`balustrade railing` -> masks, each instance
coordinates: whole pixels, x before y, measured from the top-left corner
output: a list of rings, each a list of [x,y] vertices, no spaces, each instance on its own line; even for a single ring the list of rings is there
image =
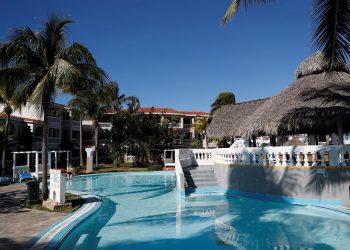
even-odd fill
[[[216,149],[215,155],[216,153],[215,161],[216,163],[245,165],[278,166],[350,166],[350,160],[349,156],[350,152],[350,145],[342,145],[338,146],[334,145],[323,145],[321,146],[301,146],[273,147],[251,148],[234,148],[236,149],[224,148]]]

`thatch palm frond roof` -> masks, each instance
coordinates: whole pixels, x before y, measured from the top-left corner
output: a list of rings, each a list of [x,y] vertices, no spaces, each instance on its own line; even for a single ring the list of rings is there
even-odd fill
[[[339,115],[348,113],[350,107],[344,103],[325,102],[322,98],[307,98],[307,93],[317,92],[323,89],[328,89],[334,86],[350,86],[350,74],[343,72],[323,72],[318,74],[310,74],[299,78],[286,89],[277,95],[271,98],[256,110],[254,114],[247,119],[243,125],[243,135],[247,136],[258,135],[276,135],[300,132],[315,132],[316,128],[328,131],[333,130]]]
[[[267,99],[261,99],[235,104],[231,104],[222,106],[213,114],[213,118],[207,130],[208,136],[214,138],[219,138],[235,136],[241,136],[242,127],[241,126],[248,117],[253,114],[256,109],[264,103],[265,103]]]
[[[295,75],[296,79],[298,79],[302,77],[311,75],[318,74],[325,72],[327,67],[326,66],[324,62],[324,57],[322,53],[320,52],[316,52],[316,53],[312,55],[305,60],[301,63],[298,66],[296,70]],[[342,65],[336,70],[339,71],[349,73],[350,71],[348,66],[346,65]]]

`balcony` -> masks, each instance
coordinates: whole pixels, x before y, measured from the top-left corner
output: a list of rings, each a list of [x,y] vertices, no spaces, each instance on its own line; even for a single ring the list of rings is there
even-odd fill
[[[184,124],[183,127],[189,129],[194,125],[191,124]]]
[[[112,126],[113,125],[109,122],[99,122],[100,128],[102,129],[106,129],[111,130]]]

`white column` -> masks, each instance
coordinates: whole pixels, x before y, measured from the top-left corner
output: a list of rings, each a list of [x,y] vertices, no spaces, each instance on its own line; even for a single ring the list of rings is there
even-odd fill
[[[36,152],[35,155],[35,168],[37,179],[39,179],[39,152]]]
[[[70,151],[67,151],[67,154],[66,159],[67,165],[66,166],[68,171],[69,166],[69,162],[70,164],[69,159],[69,155]]]
[[[58,161],[57,158],[57,151],[54,152],[55,164],[55,169],[57,169],[57,164],[58,166],[57,161]]]
[[[16,153],[13,153],[13,178],[15,178],[15,174],[16,160]]]
[[[27,165],[29,169],[30,166],[30,153],[27,153]]]
[[[51,169],[52,160],[51,157],[52,154],[51,153],[53,152],[49,151],[48,152],[48,169]]]

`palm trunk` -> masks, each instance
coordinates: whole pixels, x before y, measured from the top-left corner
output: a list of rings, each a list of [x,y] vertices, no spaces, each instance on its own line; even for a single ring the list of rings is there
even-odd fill
[[[98,167],[98,153],[99,137],[99,128],[98,121],[96,121],[94,122],[95,132],[94,130],[95,136],[95,160],[96,158],[95,162],[95,166]]]
[[[6,118],[4,134],[5,140],[5,142],[3,146],[2,155],[2,175],[5,176],[6,172],[6,157],[7,141],[8,133],[10,118],[10,114],[7,114]]]
[[[48,196],[47,177],[48,170],[47,167],[47,162],[48,150],[47,146],[48,140],[48,136],[49,118],[48,116],[50,108],[49,110],[49,107],[48,110],[44,111],[44,117],[42,145],[42,192],[43,200],[47,200]]]
[[[82,137],[82,117],[80,114],[80,125],[79,123],[80,127],[80,166],[83,166],[84,165],[83,158],[83,144],[82,140],[83,142]]]

